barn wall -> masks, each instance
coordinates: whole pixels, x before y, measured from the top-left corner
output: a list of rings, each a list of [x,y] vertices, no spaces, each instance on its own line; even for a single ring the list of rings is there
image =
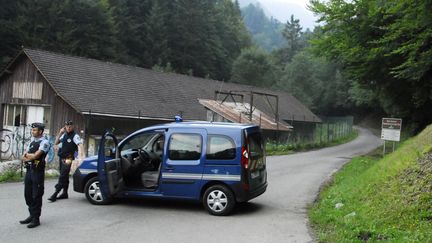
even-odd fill
[[[7,126],[3,126],[6,122],[5,111],[7,106],[22,106],[24,111],[29,106],[35,106],[33,116],[42,117],[43,122],[49,125],[44,133],[49,137],[51,144],[54,140],[54,137],[67,120],[72,120],[75,122],[77,131],[85,130],[84,116],[80,114],[68,104],[59,96],[56,93],[51,86],[30,60],[25,54],[21,54],[2,76],[0,78],[0,124],[1,128],[9,129],[12,132],[4,132],[2,136],[7,133],[12,138],[20,135],[19,141],[12,140],[11,144],[1,144],[3,152],[5,147],[10,148],[5,152],[0,154],[0,158],[7,159],[19,158],[23,150],[22,145],[22,141],[24,141],[24,149],[30,141],[30,129],[23,126],[14,126],[15,122]],[[53,149],[48,155],[48,162],[55,162],[54,155],[55,153]],[[50,110],[42,114],[40,106],[44,108],[43,110]],[[21,122],[28,123],[24,116]],[[24,130],[26,134],[23,140],[22,136]]]
[[[0,78],[0,103],[3,104],[32,105],[50,107],[50,135],[55,135],[57,132],[63,125],[66,120],[72,120],[75,122],[77,131],[85,129],[84,117],[75,110],[60,97],[56,93],[26,55],[22,54],[15,62],[15,64],[8,70],[12,73],[7,73]],[[3,119],[4,111],[0,115]]]

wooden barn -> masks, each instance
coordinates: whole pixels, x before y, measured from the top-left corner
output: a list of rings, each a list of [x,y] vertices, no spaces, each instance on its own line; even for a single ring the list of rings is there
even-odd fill
[[[242,94],[247,102],[253,92],[269,94],[277,98],[278,105],[276,109],[273,101],[267,97],[255,96],[253,106],[269,117],[275,116],[275,127],[289,127],[293,125],[295,130],[298,123],[311,129],[321,120],[306,107],[288,93],[249,86],[212,80],[177,74],[160,72],[152,70],[91,59],[71,56],[41,50],[23,49],[7,67],[0,74],[0,128],[11,129],[21,124],[29,124],[33,122],[44,122],[47,127],[46,133],[50,136],[54,136],[67,120],[74,120],[76,129],[85,140],[85,147],[89,155],[96,153],[98,137],[107,129],[113,129],[115,134],[122,136],[143,127],[172,121],[174,116],[180,114],[184,120],[208,120],[209,112],[224,116],[210,106],[205,106],[198,100],[215,100],[222,99],[221,92]]]

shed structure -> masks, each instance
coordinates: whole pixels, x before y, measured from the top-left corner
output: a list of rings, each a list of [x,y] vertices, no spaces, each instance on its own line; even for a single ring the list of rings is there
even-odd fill
[[[312,129],[321,120],[300,102],[291,95],[285,92],[270,90],[252,86],[224,82],[171,73],[165,73],[148,69],[79,57],[60,54],[42,50],[23,49],[0,74],[0,128],[14,130],[19,124],[28,124],[34,122],[44,122],[47,126],[46,134],[53,137],[67,120],[73,120],[76,125],[76,130],[84,138],[86,150],[90,155],[96,152],[98,139],[106,129],[113,129],[115,134],[122,136],[140,128],[173,121],[173,117],[180,114],[184,120],[208,120],[208,111],[213,108],[209,103],[213,100],[216,91],[242,90],[246,92],[264,92],[278,96],[279,102],[279,128],[283,130],[296,129],[296,122]],[[253,105],[263,114],[273,114],[274,110],[265,99],[256,99]],[[266,116],[268,124],[272,123],[271,117]]]

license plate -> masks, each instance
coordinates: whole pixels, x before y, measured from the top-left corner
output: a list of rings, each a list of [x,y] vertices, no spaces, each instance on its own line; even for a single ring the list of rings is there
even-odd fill
[[[256,172],[251,173],[251,178],[254,179],[260,176],[260,172],[258,171],[254,171]]]

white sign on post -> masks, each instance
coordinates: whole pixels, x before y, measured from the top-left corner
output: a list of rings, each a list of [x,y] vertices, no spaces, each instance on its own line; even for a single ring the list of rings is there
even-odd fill
[[[396,118],[383,118],[382,120],[382,124],[381,139],[390,141],[394,141],[399,142],[400,140],[401,129],[402,123],[402,119]]]

